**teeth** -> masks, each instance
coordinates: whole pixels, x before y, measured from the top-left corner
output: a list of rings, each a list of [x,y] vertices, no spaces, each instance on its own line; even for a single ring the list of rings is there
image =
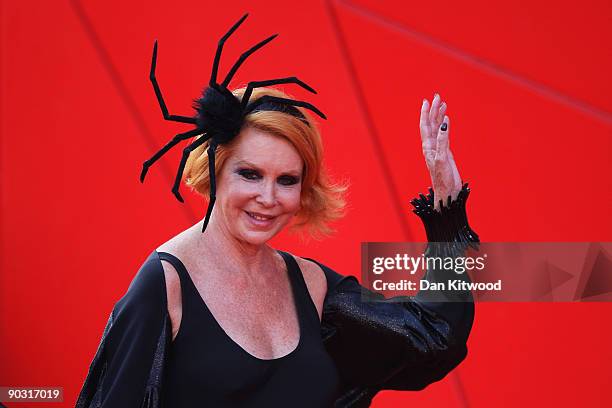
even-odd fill
[[[267,218],[256,215],[252,213],[248,213],[250,216],[257,220],[265,221],[270,219],[271,218]]]

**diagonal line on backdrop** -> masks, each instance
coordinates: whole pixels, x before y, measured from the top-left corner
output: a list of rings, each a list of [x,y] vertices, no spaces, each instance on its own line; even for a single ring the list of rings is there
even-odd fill
[[[403,234],[408,241],[412,238],[412,234],[406,220],[405,215],[407,211],[402,205],[402,199],[398,192],[391,170],[384,153],[378,132],[374,123],[373,117],[367,105],[365,96],[356,71],[353,60],[350,55],[346,38],[342,30],[338,16],[331,0],[325,0],[327,11],[332,21],[331,25],[340,48],[344,62],[350,77],[354,90],[357,94],[357,99],[360,110],[373,144],[375,153],[387,181],[386,185],[392,198],[393,205],[399,218]]]
[[[469,405],[469,400],[466,391],[466,389],[461,378],[460,372],[459,372],[457,367],[451,372],[450,379],[452,382],[453,386],[461,407],[464,408],[469,408],[470,404]]]
[[[404,24],[357,5],[347,0],[337,0],[344,7],[359,15],[393,31],[406,36],[415,41],[426,45],[445,55],[450,56],[467,64],[490,74],[528,89],[535,93],[601,121],[608,125],[612,124],[612,114],[595,106],[563,93],[541,83],[524,77],[518,74],[484,59],[468,53],[435,38],[408,27]]]
[[[158,148],[157,143],[146,123],[143,116],[125,84],[118,70],[113,63],[109,53],[104,47],[100,38],[88,16],[78,0],[71,0],[70,2],[92,45],[98,55],[103,66],[109,75],[113,84],[127,108],[150,151],[155,152]],[[174,182],[174,178],[170,169],[162,160],[161,165],[163,173],[170,182]],[[193,221],[197,217],[190,206],[184,205],[185,210],[184,212],[189,222]],[[138,173],[133,176],[138,178]]]

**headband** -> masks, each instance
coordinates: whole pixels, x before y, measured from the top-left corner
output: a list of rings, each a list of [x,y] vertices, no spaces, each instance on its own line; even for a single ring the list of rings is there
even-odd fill
[[[249,82],[241,99],[237,98],[228,88],[229,83],[239,68],[250,55],[274,39],[278,34],[273,35],[258,43],[242,54],[229,71],[221,84],[217,84],[217,74],[222,50],[225,42],[243,22],[249,14],[245,14],[219,41],[214,60],[209,84],[204,90],[199,98],[194,101],[193,107],[196,111],[196,115],[192,117],[169,114],[155,75],[157,55],[157,40],[154,44],[150,78],[160,107],[165,120],[196,125],[195,129],[175,135],[171,140],[149,159],[144,162],[140,178],[143,183],[149,167],[173,147],[182,141],[199,135],[203,135],[184,148],[172,191],[178,201],[185,202],[178,191],[187,160],[191,152],[206,142],[210,140],[208,149],[210,182],[209,202],[203,226],[202,233],[206,230],[216,198],[215,153],[218,145],[230,143],[239,133],[246,117],[249,113],[260,111],[279,111],[293,116],[309,124],[304,115],[296,107],[307,108],[325,120],[325,115],[313,105],[307,102],[269,95],[265,95],[251,102],[250,98],[255,88],[292,83],[300,86],[308,91],[316,94],[315,90],[297,78],[293,77]]]

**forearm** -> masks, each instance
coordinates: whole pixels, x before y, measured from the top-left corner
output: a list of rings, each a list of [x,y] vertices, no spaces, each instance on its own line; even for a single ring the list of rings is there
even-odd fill
[[[478,236],[470,227],[467,219],[466,202],[470,192],[466,182],[458,193],[456,198],[442,206],[440,211],[433,209],[434,192],[431,188],[427,196],[421,195],[419,199],[412,200],[414,211],[422,220],[425,228],[428,241],[425,256],[429,258],[455,259],[465,256],[465,252],[469,247],[477,249],[480,241]],[[416,295],[415,299],[446,319],[454,329],[458,342],[465,342],[471,329],[474,312],[473,298],[469,290],[451,288],[450,281],[457,281],[470,282],[467,272],[463,271],[448,270],[441,268],[429,268],[426,272],[425,279],[431,282],[439,282],[444,283],[445,290],[423,290]]]

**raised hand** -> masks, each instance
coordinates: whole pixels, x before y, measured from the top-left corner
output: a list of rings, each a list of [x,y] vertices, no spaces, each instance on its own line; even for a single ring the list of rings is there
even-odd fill
[[[432,182],[432,186],[434,190],[434,198],[435,208],[439,210],[440,206],[440,201],[443,200],[446,207],[448,195],[454,201],[462,186],[462,182],[449,145],[449,132],[450,121],[446,114],[447,104],[441,100],[440,96],[436,93],[430,106],[429,101],[425,98],[422,104],[420,118],[420,131],[422,142],[422,149]]]

